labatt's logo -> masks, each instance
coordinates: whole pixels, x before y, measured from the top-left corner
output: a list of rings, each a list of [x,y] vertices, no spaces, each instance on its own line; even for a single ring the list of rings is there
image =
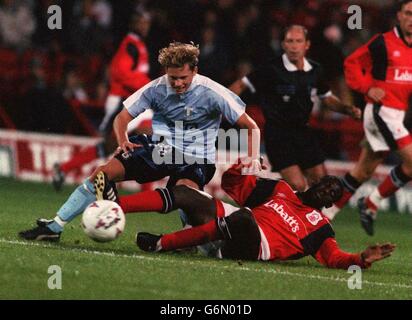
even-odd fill
[[[412,82],[412,72],[410,72],[407,70],[401,71],[403,70],[395,69],[394,80],[399,81],[403,81]]]
[[[300,230],[299,229],[299,225],[298,223],[293,216],[291,216],[286,212],[285,211],[282,204],[277,204],[274,200],[270,200],[270,201],[263,205],[266,207],[272,208],[275,212],[279,214],[286,223],[291,227],[291,231],[295,233]]]

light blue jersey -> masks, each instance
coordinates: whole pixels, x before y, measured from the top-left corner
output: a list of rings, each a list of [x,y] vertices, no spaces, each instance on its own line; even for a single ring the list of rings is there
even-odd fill
[[[215,143],[221,121],[222,115],[233,125],[245,111],[245,103],[236,95],[228,89],[207,77],[196,74],[188,90],[182,94],[177,94],[171,86],[166,75],[159,77],[138,90],[127,99],[123,103],[132,117],[136,117],[147,109],[152,109],[154,113],[152,122],[153,132],[153,139],[164,137],[166,143],[180,151],[186,156],[199,159],[206,159],[210,163],[215,163]]]

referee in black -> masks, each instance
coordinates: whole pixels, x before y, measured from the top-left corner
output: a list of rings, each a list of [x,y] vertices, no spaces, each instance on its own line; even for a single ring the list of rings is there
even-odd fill
[[[313,108],[313,99],[317,94],[325,106],[334,111],[352,116],[358,120],[361,116],[361,110],[356,107],[343,104],[340,99],[333,95],[328,86],[322,78],[320,64],[304,57],[310,46],[307,29],[299,25],[293,25],[286,28],[283,35],[282,46],[284,54],[270,61],[250,74],[235,82],[230,86],[231,90],[239,95],[247,88],[256,96],[266,120],[264,134],[266,152],[274,172],[279,172],[286,181],[298,191],[304,191],[326,174],[326,169],[324,164],[325,156],[312,130],[308,125],[309,118]]]

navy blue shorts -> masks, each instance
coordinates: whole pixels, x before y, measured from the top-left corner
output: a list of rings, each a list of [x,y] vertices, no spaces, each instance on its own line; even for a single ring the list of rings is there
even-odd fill
[[[203,163],[184,164],[169,164],[163,163],[159,164],[154,162],[153,157],[154,152],[163,152],[158,143],[154,143],[150,137],[145,135],[137,135],[129,138],[130,142],[142,145],[141,147],[135,148],[133,152],[122,153],[115,156],[121,162],[125,169],[125,180],[135,180],[140,184],[159,180],[165,177],[169,177],[167,185],[169,187],[175,185],[178,180],[183,179],[188,179],[196,183],[201,190],[212,179],[216,169],[214,164],[210,164],[204,159]],[[164,151],[169,152],[175,153],[175,150]]]

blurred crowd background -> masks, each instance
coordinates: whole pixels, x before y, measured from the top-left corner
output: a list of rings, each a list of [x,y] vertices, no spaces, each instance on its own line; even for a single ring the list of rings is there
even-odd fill
[[[193,41],[199,45],[201,50],[199,72],[227,86],[240,77],[248,73],[261,63],[281,52],[281,31],[288,24],[301,24],[309,28],[312,44],[309,57],[321,63],[334,93],[348,103],[363,104],[363,99],[349,90],[343,82],[343,59],[376,33],[387,31],[396,23],[395,0],[376,1],[332,0],[123,0],[0,0],[0,128],[11,128],[52,133],[64,133],[80,135],[97,135],[97,126],[103,114],[103,107],[108,87],[108,65],[121,40],[127,34],[129,17],[133,11],[147,11],[151,17],[151,29],[145,42],[150,53],[150,77],[154,79],[163,73],[157,61],[158,50],[174,40],[184,42]],[[361,123],[317,108],[311,123],[319,131],[328,157],[334,159],[355,160],[359,151],[358,145],[363,136]],[[349,30],[347,26],[348,15],[347,8],[353,4],[359,4],[363,12],[361,30]],[[49,5],[58,4],[62,9],[62,30],[49,30],[47,24]],[[250,111],[258,122],[262,121],[258,106],[250,106]]]

